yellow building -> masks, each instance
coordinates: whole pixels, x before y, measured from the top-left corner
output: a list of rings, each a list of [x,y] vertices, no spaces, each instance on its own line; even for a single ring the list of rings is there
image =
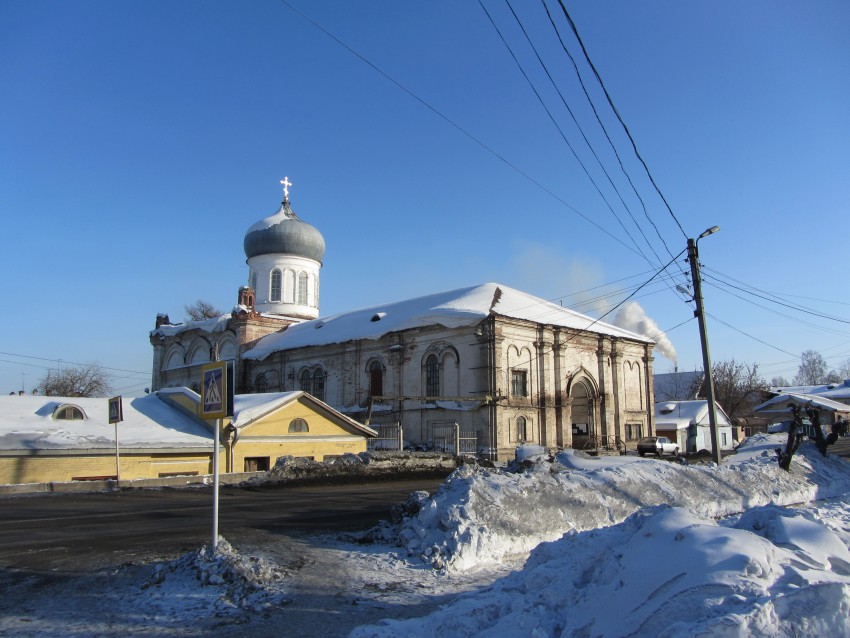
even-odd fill
[[[346,416],[304,391],[236,395],[234,402],[234,417],[222,420],[221,440],[226,453],[226,472],[268,471],[278,457],[287,455],[321,461],[328,457],[351,453],[356,454],[367,450],[367,438],[377,436],[374,430]],[[200,410],[200,395],[186,388],[170,388],[161,390],[157,393],[163,401],[197,418]]]
[[[200,396],[185,388],[173,388],[156,394],[123,400],[123,421],[118,424],[118,453],[116,458],[116,426],[109,423],[107,399],[18,396],[0,396],[0,484],[42,483],[113,478],[124,480],[212,474],[214,425],[197,417]],[[377,435],[373,430],[350,419],[303,392],[236,396],[234,418],[222,420],[220,472],[268,470],[279,456],[288,455],[311,458],[320,461],[329,456],[366,451],[366,438]]]

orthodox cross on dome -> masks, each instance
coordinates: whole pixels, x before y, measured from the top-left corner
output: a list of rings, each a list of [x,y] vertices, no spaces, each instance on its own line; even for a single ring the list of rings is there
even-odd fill
[[[289,187],[293,185],[288,179],[288,176],[285,176],[284,180],[280,180],[280,184],[283,186],[284,196],[284,200],[288,202]]]

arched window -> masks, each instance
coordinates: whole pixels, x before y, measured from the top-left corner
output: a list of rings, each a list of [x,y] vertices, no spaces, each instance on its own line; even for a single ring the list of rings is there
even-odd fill
[[[285,303],[295,303],[295,287],[296,276],[294,271],[288,268],[285,272]]]
[[[299,378],[300,382],[300,387],[301,391],[310,393],[312,388],[311,387],[311,383],[312,379],[311,374],[309,370],[305,368],[305,369],[301,371]]]
[[[309,428],[307,423],[304,419],[300,418],[296,418],[291,421],[289,425],[288,431],[291,433],[304,432],[309,432]]]
[[[308,278],[306,272],[301,272],[298,276],[298,280],[297,303],[303,305],[307,305],[307,290]]]
[[[55,418],[63,420],[80,420],[84,419],[82,411],[76,407],[70,406],[64,408],[56,414]]]
[[[252,269],[250,275],[249,284],[252,289],[256,292],[257,288],[257,273],[256,271]]]
[[[271,274],[271,278],[270,293],[269,297],[270,301],[277,302],[281,301],[282,276],[280,270],[274,269]]]
[[[523,442],[527,441],[527,422],[525,416],[520,416],[516,418],[517,440]]]
[[[426,359],[425,366],[426,388],[426,397],[436,397],[440,396],[440,377],[439,362],[437,356],[434,354],[430,354]]]
[[[317,368],[313,374],[313,385],[311,394],[316,398],[323,401],[324,400],[325,386],[324,372],[321,368]]]
[[[371,397],[383,395],[383,366],[380,361],[374,360],[369,367],[369,396]]]
[[[267,391],[267,381],[265,373],[261,373],[256,376],[255,382],[255,389],[257,393],[263,393]]]

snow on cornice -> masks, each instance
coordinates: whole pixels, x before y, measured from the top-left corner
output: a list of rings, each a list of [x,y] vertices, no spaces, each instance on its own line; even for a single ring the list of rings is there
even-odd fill
[[[580,330],[647,343],[654,342],[643,336],[594,319],[532,295],[497,283],[483,284],[343,313],[290,326],[287,330],[263,337],[254,348],[245,353],[244,358],[262,360],[274,352],[300,347],[324,345],[362,339],[377,340],[388,333],[433,325],[454,328],[476,325],[490,315],[494,315]]]
[[[227,329],[229,320],[232,318],[232,314],[225,314],[218,317],[198,321],[194,321],[171,325],[163,325],[152,331],[151,335],[159,334],[166,337],[171,336],[190,330],[198,330],[209,333],[214,333],[223,332]]]

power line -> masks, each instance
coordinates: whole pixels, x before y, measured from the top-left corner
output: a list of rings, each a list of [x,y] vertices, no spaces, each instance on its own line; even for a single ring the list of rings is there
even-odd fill
[[[593,64],[575,25],[564,4],[563,0],[558,0],[564,14],[581,48],[585,58],[600,86],[611,108],[624,130],[631,143],[635,154],[643,166],[650,181],[686,240],[688,239],[687,235],[678,219],[664,196],[657,185],[646,163],[643,159],[627,126],[620,115],[597,70]]]
[[[824,315],[813,309],[797,304],[788,303],[781,301],[777,301],[777,299],[783,299],[783,296],[777,293],[769,292],[719,272],[715,269],[708,268],[708,270],[740,284],[751,290],[740,287],[724,281],[725,285],[732,287],[747,293],[786,307],[836,321],[846,323],[850,323],[850,321],[833,315]],[[751,292],[752,289],[762,294]],[[717,277],[713,277],[716,280],[723,281]],[[818,301],[828,301],[826,300],[812,299]],[[835,302],[839,304],[845,302]]]
[[[771,344],[748,333],[740,329],[735,327],[730,324],[707,312],[706,313],[708,316],[731,329],[760,343],[785,354],[792,356],[796,356],[796,355]]]
[[[12,356],[43,361],[57,362],[57,358],[46,358],[7,352],[0,352],[0,355]],[[139,375],[149,375],[151,372],[142,372],[105,366],[98,364],[93,364],[105,370],[112,370],[120,372],[126,372]],[[78,363],[61,359],[62,362],[69,365],[82,366],[94,365],[89,363]],[[18,362],[8,361],[11,363],[19,363],[22,365],[34,365],[32,364],[26,364],[22,362]],[[37,366],[41,368],[46,366]]]
[[[587,101],[606,139],[618,162],[621,171],[626,178],[634,193],[640,203],[645,216],[654,229],[656,234],[664,246],[668,254],[672,257],[672,253],[657,226],[650,216],[645,203],[624,165],[621,157],[608,132],[607,128],[601,118],[594,102],[591,98],[575,60],[565,43],[560,31],[550,12],[545,0],[541,0],[548,19],[557,36],[563,50],[572,64],[575,74]]]
[[[563,199],[476,137],[471,133],[445,115],[425,100],[381,69],[375,64],[311,18],[293,6],[286,0],[278,0],[283,4],[313,26],[386,79],[483,149],[498,159],[512,170],[523,177],[542,191],[569,209],[596,228],[630,251],[640,255],[638,251]]]
[[[705,281],[706,284],[727,294],[754,306],[762,309],[769,313],[789,320],[793,322],[808,326],[815,329],[820,332],[827,332],[841,336],[848,336],[848,333],[836,329],[818,325],[780,312],[741,296],[709,281]]]
[[[660,263],[660,258],[649,241],[623,198],[587,137],[583,129],[538,51],[521,21],[511,5],[510,0],[505,0],[507,6],[549,80],[558,95],[585,143],[638,230],[658,261]],[[481,0],[479,4],[510,54],[524,78],[553,124],[592,184],[620,225],[633,242],[646,261],[651,263],[635,241],[631,236],[620,218],[607,199],[557,122],[528,75],[525,71],[517,56]]]

